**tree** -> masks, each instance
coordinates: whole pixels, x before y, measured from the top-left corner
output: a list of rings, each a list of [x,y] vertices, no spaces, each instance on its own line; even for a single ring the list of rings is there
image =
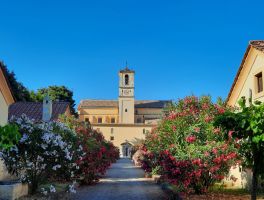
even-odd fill
[[[7,67],[4,63],[0,61],[0,66],[4,71],[5,75],[6,75],[8,80],[15,99],[17,100],[15,101],[32,101],[29,90],[20,82],[17,81],[15,73],[13,71],[9,71]]]
[[[73,98],[73,92],[66,87],[64,86],[48,86],[50,87],[38,89],[36,93],[32,92],[31,93],[31,97],[34,101],[38,102],[43,101],[44,96],[47,94],[49,94],[50,98],[54,101],[63,101],[68,102],[70,103],[70,107],[71,113],[75,115],[76,116],[77,114],[74,107],[75,105],[75,101]]]
[[[250,98],[249,102],[249,106],[246,106],[246,98],[241,98],[239,102],[240,107],[240,111],[236,112],[227,112],[217,118],[215,122],[216,125],[220,125],[226,132],[226,134],[232,135],[235,139],[240,147],[239,152],[244,160],[243,165],[252,169],[253,174],[252,181],[251,199],[256,200],[257,195],[258,179],[261,174],[263,174],[264,160],[264,104],[259,102],[252,103]]]
[[[74,107],[75,105],[75,101],[73,98],[73,92],[66,87],[64,86],[50,86],[46,88],[42,88],[37,90],[37,92],[31,91],[28,90],[22,83],[17,81],[15,73],[13,71],[9,71],[5,64],[4,63],[0,61],[0,67],[3,69],[6,76],[10,84],[10,86],[16,101],[33,102],[42,102],[45,95],[45,94],[49,94],[49,95],[54,102],[55,100],[69,102],[70,104],[70,109],[72,114],[76,116],[77,116],[77,112],[76,112]]]

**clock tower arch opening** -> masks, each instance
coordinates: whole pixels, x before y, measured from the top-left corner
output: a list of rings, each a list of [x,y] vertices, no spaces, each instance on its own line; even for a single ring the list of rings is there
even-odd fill
[[[129,75],[127,73],[125,76],[125,85],[129,85]]]

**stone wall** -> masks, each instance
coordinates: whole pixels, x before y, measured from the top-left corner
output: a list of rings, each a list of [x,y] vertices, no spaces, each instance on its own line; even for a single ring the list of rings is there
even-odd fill
[[[8,173],[4,164],[3,160],[0,159],[0,181],[6,180],[10,180],[11,178],[11,177]]]

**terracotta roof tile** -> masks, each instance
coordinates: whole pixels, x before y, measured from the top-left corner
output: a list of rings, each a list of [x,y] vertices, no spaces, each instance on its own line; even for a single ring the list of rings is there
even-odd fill
[[[36,121],[41,121],[42,119],[42,112],[43,106],[42,102],[19,102],[12,104],[9,108],[9,119],[13,116],[19,117],[20,116],[23,114],[26,114],[30,119],[34,119]],[[57,120],[60,114],[64,114],[66,111],[69,105],[69,103],[67,102],[53,102],[52,109],[52,116],[51,120]]]
[[[163,108],[169,103],[171,103],[171,101],[157,100],[137,100],[139,101],[135,101],[135,107],[138,108]]]
[[[250,45],[258,50],[263,51],[264,51],[264,40],[252,40],[254,41],[250,41],[249,45]]]
[[[85,108],[85,107],[90,108],[97,107],[95,108],[106,107],[118,108],[118,101],[116,100],[82,100],[79,106],[79,108]],[[165,107],[167,103],[172,102],[170,101],[169,101],[151,100],[136,100],[135,103],[135,108],[163,108]]]
[[[82,100],[80,104],[80,107],[118,107],[118,101],[114,100]]]

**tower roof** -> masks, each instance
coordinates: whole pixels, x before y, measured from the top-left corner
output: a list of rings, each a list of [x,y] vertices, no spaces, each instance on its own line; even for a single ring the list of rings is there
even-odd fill
[[[135,73],[135,71],[130,69],[126,66],[126,68],[122,70],[120,70],[120,73]]]

